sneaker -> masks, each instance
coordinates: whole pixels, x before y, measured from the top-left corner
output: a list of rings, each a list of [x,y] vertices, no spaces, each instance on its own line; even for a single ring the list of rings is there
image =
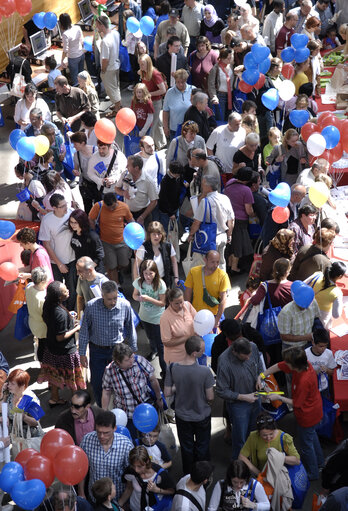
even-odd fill
[[[134,89],[134,85],[132,84],[128,86],[127,89],[129,91],[133,91]]]

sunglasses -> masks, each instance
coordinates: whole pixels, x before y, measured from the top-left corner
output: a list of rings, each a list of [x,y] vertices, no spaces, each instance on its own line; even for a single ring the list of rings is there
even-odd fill
[[[75,404],[71,402],[69,402],[69,406],[78,410],[79,409],[83,408],[86,406],[83,404],[81,405]]]
[[[264,425],[264,424],[273,425],[275,421],[274,420],[272,417],[262,417],[256,421],[257,426]]]

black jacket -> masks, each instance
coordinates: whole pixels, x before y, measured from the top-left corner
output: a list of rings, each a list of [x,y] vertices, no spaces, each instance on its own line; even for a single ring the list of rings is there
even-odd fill
[[[180,205],[180,196],[183,184],[183,179],[176,179],[166,174],[162,179],[160,187],[158,205],[161,212],[165,213],[169,216],[174,215],[178,209]]]
[[[170,87],[171,75],[171,54],[167,51],[156,59],[156,67],[159,71],[165,75],[167,82],[168,87]],[[176,70],[183,69],[188,70],[187,59],[184,55],[177,54],[177,61]]]
[[[207,141],[210,135],[210,126],[208,117],[206,112],[200,112],[196,107],[192,105],[186,112],[184,118],[184,122],[191,120],[197,123],[199,130],[198,134],[204,138],[205,142]]]
[[[70,409],[68,409],[60,414],[55,425],[55,428],[59,428],[64,430],[68,432],[72,437],[75,443],[76,443],[76,437],[74,424],[74,420],[71,413]],[[91,406],[94,418],[95,419],[98,414],[101,410],[96,406]]]
[[[171,286],[171,276],[173,275],[172,268],[171,255],[170,257],[171,251],[171,244],[165,241],[160,243],[159,250],[162,256],[163,263],[164,269],[164,275],[163,280],[168,288],[172,287]],[[145,247],[144,260],[148,259],[152,260],[154,256],[154,252],[152,246],[151,240],[149,240],[144,242],[143,246]]]

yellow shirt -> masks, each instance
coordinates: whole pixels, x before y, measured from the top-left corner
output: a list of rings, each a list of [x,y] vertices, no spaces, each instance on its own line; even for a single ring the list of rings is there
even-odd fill
[[[315,272],[311,277],[306,280],[306,284],[307,283],[313,287],[315,294],[315,298],[321,311],[330,312],[332,308],[334,301],[340,296],[342,296],[342,292],[335,284],[323,290],[324,277],[322,272]],[[314,286],[312,285],[311,281],[315,282]],[[315,281],[316,277],[318,279]]]
[[[185,286],[193,290],[193,299],[192,304],[196,311],[199,311],[203,309],[208,309],[216,316],[218,309],[218,305],[212,307],[206,304],[203,300],[202,266],[197,266],[192,268],[187,276],[185,283]],[[230,282],[227,273],[219,268],[218,268],[210,275],[205,277],[205,282],[206,288],[210,295],[218,299],[220,298],[220,293],[230,289]]]
[[[298,95],[299,93],[299,89],[301,86],[302,85],[309,82],[309,80],[307,76],[304,72],[299,72],[292,80],[292,81],[294,84],[296,89],[295,91],[295,95]]]

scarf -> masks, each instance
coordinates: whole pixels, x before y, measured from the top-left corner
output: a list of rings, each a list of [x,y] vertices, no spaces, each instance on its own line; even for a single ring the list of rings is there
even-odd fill
[[[228,106],[228,110],[232,110],[232,97],[231,80],[230,75],[227,69],[227,65],[220,61],[219,61],[218,65],[219,67],[224,73],[226,77],[227,83]]]
[[[215,9],[213,5],[209,4],[208,4],[204,7],[204,11],[208,11],[211,13],[211,17],[208,21],[204,15],[204,22],[206,26],[210,28],[215,24],[218,19],[218,17]]]

